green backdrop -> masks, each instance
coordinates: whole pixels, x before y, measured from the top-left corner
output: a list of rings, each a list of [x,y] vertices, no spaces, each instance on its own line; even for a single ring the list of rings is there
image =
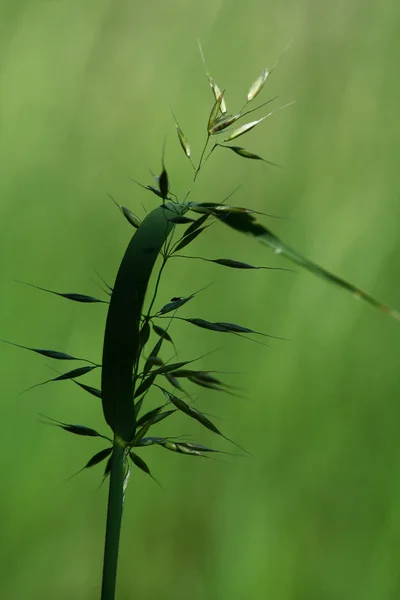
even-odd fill
[[[130,178],[152,184],[151,172],[160,172],[162,143],[167,139],[166,162],[173,190],[182,196],[192,174],[176,139],[170,104],[198,157],[212,100],[195,40],[201,39],[210,71],[225,92],[229,110],[239,109],[251,82],[291,44],[259,100],[279,95],[277,106],[296,99],[296,104],[272,117],[239,141],[242,146],[286,167],[278,170],[225,152],[215,153],[200,175],[192,200],[220,201],[240,184],[232,202],[286,218],[263,221],[284,240],[331,270],[399,309],[399,204],[400,6],[398,0],[331,2],[312,0],[148,2],[91,0],[4,0],[0,8],[0,227],[1,285],[0,338],[31,346],[46,347],[101,360],[105,305],[77,305],[18,284],[18,279],[60,291],[98,294],[96,269],[111,284],[132,231],[107,197],[107,192],[141,216],[158,200],[131,182]],[[400,330],[396,322],[309,274],[260,271],[237,272],[206,263],[180,260],[169,267],[160,294],[160,305],[174,296],[184,296],[213,281],[213,285],[183,310],[182,315],[237,323],[292,339],[288,342],[270,341],[268,347],[179,324],[172,326],[180,357],[191,358],[218,348],[200,364],[235,373],[224,378],[243,389],[246,400],[206,391],[197,394],[199,406],[231,437],[252,452],[250,457],[209,461],[176,455],[157,448],[142,452],[163,490],[140,472],[133,472],[128,492],[122,538],[118,599],[241,600],[254,597],[281,600],[394,600],[400,597],[399,374]],[[0,596],[9,600],[91,600],[99,597],[107,485],[100,487],[101,466],[68,480],[103,445],[95,440],[76,437],[42,424],[40,414],[105,430],[99,403],[70,382],[51,384],[19,396],[20,390],[53,376],[51,360],[2,344],[1,349],[1,529]],[[216,223],[190,250],[213,259],[222,256],[261,265],[291,266],[254,242]],[[197,441],[233,450],[200,427],[178,417],[165,432],[193,434]],[[98,373],[85,381],[98,386]]]

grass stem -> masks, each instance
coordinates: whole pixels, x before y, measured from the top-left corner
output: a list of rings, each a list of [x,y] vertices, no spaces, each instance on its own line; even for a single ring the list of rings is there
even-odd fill
[[[124,494],[124,481],[125,477],[124,462],[124,447],[117,443],[115,443],[112,456],[110,478],[106,528],[106,533],[104,555],[101,600],[114,600],[115,596],[117,572],[120,534],[123,510]]]

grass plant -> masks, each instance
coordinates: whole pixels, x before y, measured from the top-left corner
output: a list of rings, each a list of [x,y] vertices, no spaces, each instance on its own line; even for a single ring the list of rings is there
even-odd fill
[[[152,184],[141,185],[156,202],[142,220],[130,209],[113,200],[134,231],[121,262],[114,283],[106,289],[107,297],[102,299],[75,293],[63,293],[40,287],[38,289],[75,302],[88,303],[103,303],[108,305],[101,365],[60,351],[16,345],[60,362],[83,361],[85,365],[66,371],[43,383],[70,380],[101,401],[105,421],[112,433],[105,435],[90,427],[51,420],[53,424],[75,435],[103,438],[107,445],[90,458],[83,469],[91,468],[105,461],[104,478],[109,478],[109,490],[101,600],[115,599],[120,535],[125,495],[132,467],[136,468],[153,477],[150,467],[138,452],[149,446],[158,446],[168,451],[193,457],[208,457],[219,450],[179,437],[157,436],[154,430],[157,424],[181,412],[221,438],[231,441],[208,417],[195,406],[193,397],[187,390],[187,385],[232,394],[236,393],[215,371],[198,368],[196,362],[202,358],[183,359],[176,353],[173,336],[174,319],[179,319],[190,326],[226,335],[251,337],[255,340],[275,336],[224,320],[209,321],[200,316],[181,316],[179,311],[197,297],[198,291],[184,297],[174,297],[167,304],[159,305],[159,284],[168,264],[172,263],[172,273],[178,258],[210,262],[231,270],[269,270],[268,266],[248,264],[235,258],[188,255],[193,243],[206,229],[227,226],[239,233],[248,235],[297,266],[351,293],[376,308],[399,320],[399,313],[356,286],[326,270],[285,243],[261,222],[263,216],[249,207],[231,205],[228,201],[202,202],[191,201],[191,195],[197,179],[214,153],[229,150],[242,159],[266,163],[268,168],[276,168],[275,164],[244,147],[236,145],[236,141],[286,106],[279,107],[256,118],[248,116],[273,102],[274,98],[254,107],[254,102],[264,88],[274,68],[264,70],[249,87],[243,106],[236,112],[228,114],[226,94],[206,71],[213,97],[205,132],[206,140],[197,160],[193,158],[191,146],[174,115],[178,141],[193,170],[192,183],[181,200],[173,192],[172,179],[167,171],[163,152],[161,172]],[[82,383],[81,378],[96,369],[101,369],[101,390]],[[148,400],[151,394],[158,398],[158,405],[151,409]],[[173,358],[165,360],[168,347]]]

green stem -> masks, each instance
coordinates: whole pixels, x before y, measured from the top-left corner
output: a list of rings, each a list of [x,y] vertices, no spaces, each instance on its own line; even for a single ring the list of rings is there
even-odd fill
[[[124,481],[125,477],[124,462],[124,447],[115,442],[112,456],[106,527],[106,533],[104,555],[102,585],[101,600],[114,600],[115,596],[120,536],[124,497]]]

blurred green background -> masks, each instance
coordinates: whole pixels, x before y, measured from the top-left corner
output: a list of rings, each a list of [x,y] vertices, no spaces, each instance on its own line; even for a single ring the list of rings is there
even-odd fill
[[[129,181],[129,177],[152,184],[150,171],[159,172],[162,144],[167,137],[166,163],[174,191],[181,197],[190,184],[191,169],[176,141],[170,103],[198,158],[212,101],[195,40],[201,38],[209,69],[226,95],[229,110],[238,110],[252,81],[267,66],[273,65],[289,41],[291,46],[260,97],[260,102],[278,94],[281,105],[295,98],[297,104],[271,118],[239,142],[248,149],[285,166],[283,171],[221,151],[214,154],[201,174],[192,200],[219,201],[240,185],[232,202],[288,218],[264,221],[283,239],[316,261],[392,305],[400,308],[400,290],[397,280],[400,251],[399,216],[400,6],[398,0],[331,2],[312,0],[149,2],[90,0],[3,0],[0,9],[0,220],[1,292],[0,337],[26,345],[51,348],[100,361],[106,309],[103,305],[77,305],[18,284],[18,279],[61,291],[99,294],[95,269],[111,284],[132,230],[107,197],[107,192],[141,216],[157,199]],[[289,342],[270,341],[268,348],[234,337],[228,338],[177,323],[173,330],[180,356],[189,359],[217,348],[200,366],[237,373],[224,379],[242,388],[247,400],[197,390],[199,405],[227,435],[246,447],[254,456],[217,461],[192,459],[155,448],[142,452],[163,490],[140,472],[134,472],[128,492],[121,548],[118,599],[233,600],[272,598],[279,600],[392,600],[400,598],[400,546],[399,327],[396,322],[307,273],[238,272],[202,262],[180,260],[169,267],[159,297],[160,304],[214,282],[180,314],[234,322],[293,339]],[[40,414],[105,430],[99,403],[71,383],[50,384],[20,396],[20,390],[53,376],[49,367],[60,367],[38,356],[3,344],[1,348],[1,530],[0,597],[12,600],[99,598],[107,486],[100,487],[101,466],[68,480],[103,444],[91,439],[79,438],[42,424]],[[259,265],[290,266],[263,247],[217,223],[190,248],[193,253],[209,257],[229,257]],[[178,418],[159,432],[194,434],[196,441],[233,449],[187,420]],[[84,381],[98,386],[98,375]]]

